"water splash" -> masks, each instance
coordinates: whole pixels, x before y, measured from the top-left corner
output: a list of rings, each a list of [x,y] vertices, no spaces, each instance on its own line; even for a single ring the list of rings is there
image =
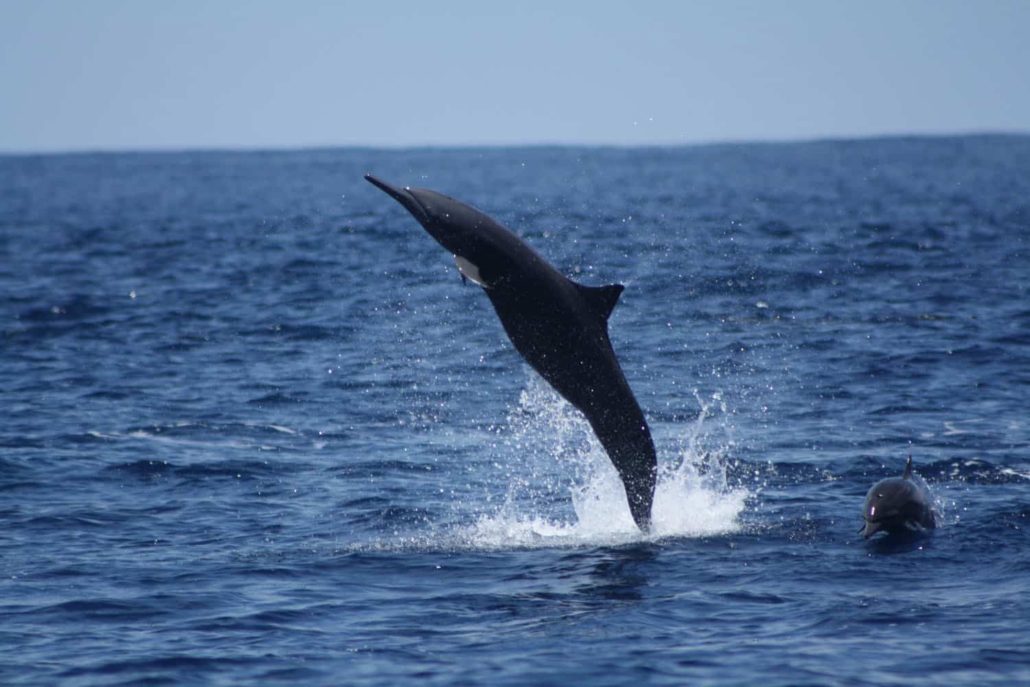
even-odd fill
[[[584,418],[535,375],[520,395],[519,403],[510,412],[506,425],[498,430],[500,452],[508,456],[507,489],[503,503],[493,512],[485,513],[460,534],[470,546],[490,548],[616,544],[673,537],[697,537],[729,533],[740,530],[739,518],[750,494],[746,490],[729,488],[727,480],[725,446],[709,450],[706,422],[711,417],[712,403],[723,403],[717,395],[708,402],[698,396],[700,411],[696,420],[677,437],[674,461],[659,458],[660,468],[653,509],[653,530],[645,535],[637,529],[630,514],[621,480]],[[571,505],[573,512],[563,516],[554,510]]]

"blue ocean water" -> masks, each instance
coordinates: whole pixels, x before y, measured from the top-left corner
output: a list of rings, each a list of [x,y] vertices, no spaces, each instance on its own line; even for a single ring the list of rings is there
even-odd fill
[[[28,685],[295,684],[1016,684],[1030,678],[1030,137],[1000,136],[627,149],[548,148],[0,156],[0,683]],[[478,286],[463,286],[449,256],[397,204],[361,179],[369,171],[397,184],[430,187],[474,204],[514,229],[558,267],[583,283],[628,285],[610,321],[611,339],[654,432],[662,469],[651,536],[635,531],[613,469],[583,421],[519,359]],[[864,492],[877,480],[900,473],[909,454],[936,497],[942,526],[928,537],[864,542],[858,534]]]

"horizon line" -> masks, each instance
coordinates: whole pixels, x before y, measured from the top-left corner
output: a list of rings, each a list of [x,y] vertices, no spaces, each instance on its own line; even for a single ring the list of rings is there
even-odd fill
[[[522,142],[464,143],[425,143],[371,144],[355,143],[240,145],[200,145],[111,146],[34,149],[0,149],[0,157],[34,157],[88,155],[129,155],[197,153],[204,154],[227,153],[271,153],[346,150],[377,152],[393,152],[443,150],[500,150],[525,148],[542,149],[553,148],[614,149],[620,150],[694,148],[732,146],[837,143],[886,140],[925,139],[1030,137],[1030,130],[1002,129],[969,129],[937,132],[890,132],[856,135],[822,135],[793,137],[702,139],[693,141],[622,143],[582,141],[564,142],[543,140]]]

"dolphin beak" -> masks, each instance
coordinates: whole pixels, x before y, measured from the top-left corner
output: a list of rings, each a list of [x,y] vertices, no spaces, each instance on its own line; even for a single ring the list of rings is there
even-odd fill
[[[423,206],[409,189],[396,187],[378,178],[371,174],[366,174],[364,178],[378,188],[382,190],[396,200],[416,218],[420,223],[425,224],[429,219],[428,214]]]
[[[882,525],[878,522],[866,521],[864,527],[860,531],[864,538],[868,539],[882,529]]]

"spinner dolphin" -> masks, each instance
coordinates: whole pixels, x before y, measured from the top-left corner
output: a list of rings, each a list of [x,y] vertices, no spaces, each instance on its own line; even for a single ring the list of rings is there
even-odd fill
[[[619,284],[596,287],[579,284],[563,275],[519,237],[481,211],[445,195],[426,189],[396,187],[369,174],[364,178],[402,204],[437,242],[452,254],[463,277],[482,287],[516,350],[562,396],[583,414],[613,463],[624,485],[630,511],[637,525],[646,532],[649,528],[657,474],[656,453],[648,424],[624,376],[608,336],[608,319],[624,287]]]

